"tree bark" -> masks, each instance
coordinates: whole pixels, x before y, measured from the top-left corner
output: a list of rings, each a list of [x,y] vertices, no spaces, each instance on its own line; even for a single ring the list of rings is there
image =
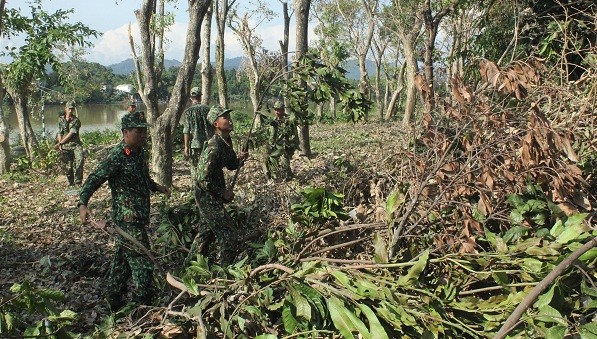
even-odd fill
[[[218,87],[218,100],[220,105],[224,107],[228,107],[228,97],[227,84],[224,67],[225,51],[225,40],[224,42],[225,35],[226,21],[228,16],[229,8],[235,4],[236,0],[215,0],[214,7],[215,5],[216,23],[217,31],[216,50],[215,54],[216,62],[215,70]]]
[[[295,0],[296,26],[296,59],[298,60],[306,54],[308,46],[308,23],[311,0]],[[310,146],[309,127],[308,123],[303,123],[298,127],[299,131],[299,145],[302,155],[309,157],[312,154]],[[309,112],[297,112],[300,114],[306,114]],[[305,86],[304,82],[302,85]]]
[[[434,78],[433,55],[435,47],[435,42],[440,24],[445,16],[455,10],[455,6],[457,6],[460,0],[452,0],[450,6],[445,7],[434,16],[431,7],[431,0],[425,0],[423,10],[423,14],[425,26],[425,30],[427,37],[425,43],[424,70],[425,77],[429,87],[429,92],[427,96],[426,105],[427,111],[430,112],[435,109],[435,87]]]
[[[31,125],[27,103],[28,94],[26,90],[20,89],[16,89],[6,88],[13,101],[15,112],[17,117],[22,145],[25,149],[26,154],[29,159],[32,159],[33,149],[37,144],[37,140],[33,129]]]
[[[400,69],[399,73],[397,77],[397,83],[396,88],[392,95],[387,108],[385,116],[385,121],[390,120],[393,116],[396,110],[396,104],[401,94],[404,89],[404,75],[406,67],[406,63],[403,63]]]
[[[201,98],[201,103],[206,105],[210,104],[212,90],[213,76],[211,61],[211,28],[212,20],[213,6],[208,6],[208,8],[203,21],[202,34],[202,40],[201,47],[203,48],[202,52],[201,73],[202,77]]]
[[[5,117],[2,111],[2,109],[0,106],[0,175],[7,173],[10,169],[10,146],[9,144],[10,136],[7,119]],[[6,0],[0,0],[0,36],[2,33],[2,21]],[[1,82],[2,79],[0,77],[0,102],[3,102],[6,93],[4,89],[4,86]]]
[[[8,124],[0,107],[0,175],[8,172],[10,168],[10,156],[9,135],[9,131]]]
[[[150,133],[152,140],[152,168],[155,173],[155,180],[162,185],[171,186],[172,182],[172,138],[176,127],[181,116],[188,98],[199,55],[201,44],[201,24],[207,9],[211,4],[211,0],[189,0],[189,21],[182,64],[178,72],[171,96],[163,113],[158,110],[157,85],[159,72],[155,69],[154,38],[150,25],[155,6],[155,0],[144,0],[141,8],[135,11],[141,34],[142,68],[144,87],[140,93],[146,106],[149,123],[151,124]]]
[[[403,41],[403,49],[406,66],[406,99],[403,120],[402,122],[405,127],[409,127],[412,121],[416,105],[417,95],[417,89],[414,80],[418,69],[415,54],[415,40],[410,40]]]

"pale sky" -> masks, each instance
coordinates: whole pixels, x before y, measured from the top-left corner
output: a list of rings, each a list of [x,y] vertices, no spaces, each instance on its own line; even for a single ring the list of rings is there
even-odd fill
[[[136,9],[140,8],[141,0],[42,0],[42,8],[49,13],[53,13],[58,9],[74,9],[70,22],[82,22],[92,29],[102,32],[102,36],[97,39],[89,40],[95,45],[85,57],[88,61],[97,62],[103,65],[108,65],[120,62],[131,57],[131,53],[128,38],[128,24],[132,24],[133,37],[138,44],[139,40],[138,27],[134,13]],[[166,50],[166,59],[182,60],[187,26],[188,22],[187,1],[179,0],[176,8],[171,5],[167,9],[175,14],[175,22],[167,36],[169,43]],[[275,14],[275,18],[270,21],[264,20],[257,25],[255,20],[256,31],[264,41],[263,46],[270,50],[279,50],[279,41],[283,36],[283,26],[281,12],[282,6],[279,0],[264,0]],[[231,31],[226,31],[225,54],[226,58],[238,57],[243,55],[242,49],[236,37]],[[7,1],[6,8],[20,8],[23,15],[30,14],[29,0],[13,0]],[[247,8],[252,7],[252,1],[244,0],[239,0],[239,13],[245,13]],[[2,49],[6,46],[17,46],[22,42],[15,38],[13,41],[1,40],[0,45]],[[295,30],[294,21],[292,17],[290,31],[290,50],[295,44],[294,34]],[[215,49],[214,44],[216,28],[213,22],[212,39],[212,60]],[[290,10],[292,6],[292,1],[288,1]],[[312,26],[310,35],[312,38]]]

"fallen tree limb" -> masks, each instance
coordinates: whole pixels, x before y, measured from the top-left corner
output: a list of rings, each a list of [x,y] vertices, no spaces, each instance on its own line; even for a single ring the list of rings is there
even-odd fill
[[[594,238],[572,253],[569,257],[565,259],[559,264],[535,287],[531,291],[522,301],[511,314],[494,337],[494,339],[503,339],[509,332],[515,328],[520,318],[524,313],[534,302],[539,295],[552,284],[555,279],[571,266],[573,262],[586,252],[596,246],[597,246],[597,238]]]
[[[149,250],[142,244],[137,240],[130,235],[119,227],[115,225],[114,226],[114,230],[120,235],[127,240],[132,243],[148,257],[153,263],[155,267],[159,272],[161,276],[165,276],[165,272],[157,260]]]

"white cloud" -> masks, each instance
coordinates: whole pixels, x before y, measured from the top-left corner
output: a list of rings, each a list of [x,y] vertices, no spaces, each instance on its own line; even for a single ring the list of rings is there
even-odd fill
[[[117,63],[132,57],[128,37],[128,23],[115,29],[106,31],[90,51],[88,57],[88,61],[97,62],[104,65]],[[181,61],[184,51],[188,23],[176,22],[166,34],[168,41],[166,47],[166,59],[173,59]],[[257,27],[256,32],[263,40],[263,47],[271,51],[280,51],[279,41],[283,39],[283,24],[264,27]],[[225,36],[225,50],[226,58],[232,58],[244,55],[241,45],[237,37],[231,30],[227,30]],[[137,23],[132,21],[131,26],[133,38],[137,46],[140,42],[140,36]],[[291,26],[289,37],[289,50],[294,51],[296,42],[295,35],[295,26]],[[214,25],[212,33],[212,60],[215,52],[216,29]],[[310,29],[309,35],[312,41],[315,37],[313,31]]]

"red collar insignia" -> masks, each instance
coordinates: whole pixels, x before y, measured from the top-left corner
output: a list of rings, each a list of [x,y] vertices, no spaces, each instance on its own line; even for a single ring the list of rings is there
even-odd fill
[[[132,151],[131,150],[128,146],[125,146],[123,150],[123,152],[126,156],[130,156]]]

